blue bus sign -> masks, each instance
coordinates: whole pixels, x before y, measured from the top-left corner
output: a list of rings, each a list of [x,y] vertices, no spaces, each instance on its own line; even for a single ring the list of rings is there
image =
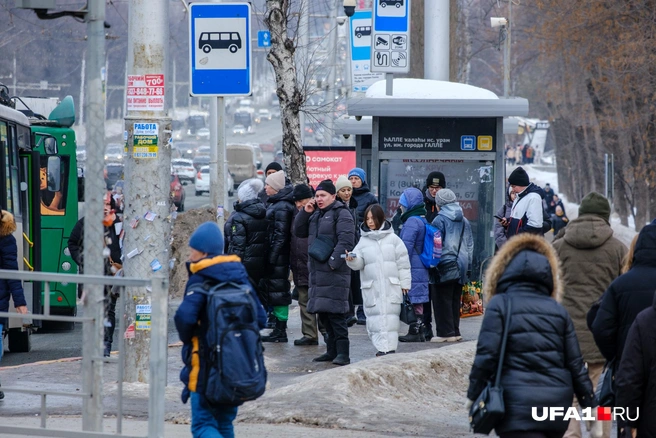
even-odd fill
[[[349,19],[349,23],[351,55],[351,83],[353,92],[366,92],[369,86],[378,81],[384,79],[384,73],[373,73],[371,70],[371,47],[372,25],[372,13],[369,9],[365,11],[356,11],[354,15]]]
[[[191,46],[190,50],[191,96],[229,96],[250,95],[252,91],[251,64],[251,8],[249,3],[191,3],[190,8],[190,26]]]
[[[410,52],[410,0],[374,0],[374,6],[371,53],[372,71],[388,73],[408,73],[410,68],[409,56]]]

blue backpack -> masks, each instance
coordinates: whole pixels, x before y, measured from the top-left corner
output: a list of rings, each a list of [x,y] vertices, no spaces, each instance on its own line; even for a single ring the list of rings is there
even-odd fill
[[[440,260],[442,252],[442,236],[440,230],[429,223],[423,217],[421,218],[424,223],[425,233],[422,252],[419,255],[421,261],[424,266],[429,269],[437,266]]]
[[[206,314],[208,325],[205,337],[206,350],[203,355],[206,365],[206,380],[204,396],[211,405],[240,405],[244,402],[256,399],[264,393],[267,380],[267,373],[264,362],[263,349],[258,327],[256,304],[251,286],[233,283],[220,283],[214,284],[206,283],[192,290],[207,295]]]

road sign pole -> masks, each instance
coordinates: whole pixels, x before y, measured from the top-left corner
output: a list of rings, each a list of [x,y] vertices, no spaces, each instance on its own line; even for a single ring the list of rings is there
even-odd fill
[[[393,95],[393,84],[394,74],[392,73],[387,73],[385,74],[386,84],[386,95],[391,96]]]

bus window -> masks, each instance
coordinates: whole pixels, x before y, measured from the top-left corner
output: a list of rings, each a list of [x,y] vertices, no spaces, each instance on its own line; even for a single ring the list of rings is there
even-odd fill
[[[40,158],[40,183],[41,205],[41,214],[45,216],[63,216],[66,212],[66,199],[69,164],[67,156],[46,156],[42,155]]]
[[[12,204],[12,211],[15,216],[20,216],[22,212],[20,206],[20,194],[19,165],[18,153],[19,141],[23,138],[25,138],[25,128],[21,127],[18,127],[18,133],[15,126],[11,126],[12,146],[10,149],[8,157],[9,171],[7,174],[8,180],[10,180],[12,197],[11,196]]]

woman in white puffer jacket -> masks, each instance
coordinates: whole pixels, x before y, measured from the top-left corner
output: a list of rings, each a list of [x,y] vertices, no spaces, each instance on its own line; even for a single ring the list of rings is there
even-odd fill
[[[361,227],[361,239],[350,255],[346,256],[347,265],[352,269],[361,271],[361,287],[366,317],[366,326],[369,336],[377,350],[376,357],[395,352],[398,344],[399,318],[403,296],[411,288],[411,271],[409,258],[405,244],[394,232],[390,223],[385,220],[383,209],[377,203],[367,208],[364,215],[365,220]]]

